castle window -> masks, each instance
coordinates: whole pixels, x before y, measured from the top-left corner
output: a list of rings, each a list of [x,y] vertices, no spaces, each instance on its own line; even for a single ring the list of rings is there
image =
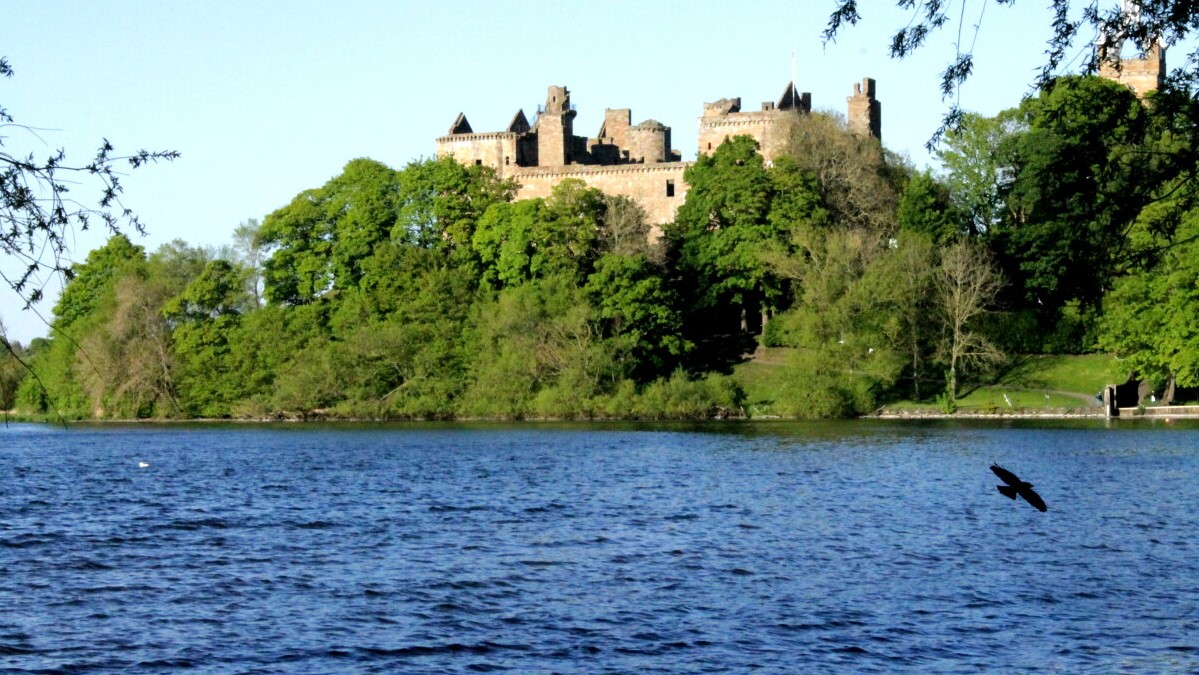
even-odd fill
[[[712,149],[712,145],[710,141],[707,145],[707,149],[710,150]]]
[[[475,161],[475,165],[477,166],[481,166],[483,163],[481,159],[476,159]]]
[[[666,197],[675,197],[675,185],[674,180],[666,180]]]
[[[507,166],[510,162],[509,163],[510,158],[507,156],[505,156],[504,160],[504,164]]]

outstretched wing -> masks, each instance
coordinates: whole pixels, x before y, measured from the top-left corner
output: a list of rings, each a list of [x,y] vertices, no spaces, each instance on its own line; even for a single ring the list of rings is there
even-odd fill
[[[1041,497],[1030,487],[1025,487],[1019,491],[1020,495],[1033,506],[1042,512],[1047,512],[1047,506]]]
[[[1001,467],[996,464],[992,464],[990,468],[999,478],[1009,485],[1018,486],[1022,484],[1022,481],[1013,473]]]

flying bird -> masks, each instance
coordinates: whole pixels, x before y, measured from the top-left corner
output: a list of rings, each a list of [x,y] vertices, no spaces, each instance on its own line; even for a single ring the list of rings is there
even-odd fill
[[[1041,497],[1032,489],[1033,485],[1021,480],[1013,473],[993,463],[990,468],[1006,485],[996,486],[999,492],[1014,501],[1018,495],[1041,512],[1047,512],[1047,506]]]

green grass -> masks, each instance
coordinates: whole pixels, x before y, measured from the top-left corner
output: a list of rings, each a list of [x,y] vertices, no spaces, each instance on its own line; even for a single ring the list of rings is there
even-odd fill
[[[782,366],[783,358],[776,360],[772,358],[768,362],[750,361],[737,365],[734,369],[733,376],[746,392],[747,409],[750,415],[757,417],[776,414],[774,410],[774,400],[785,381],[785,370]],[[781,350],[775,349],[771,352],[777,352]]]
[[[1129,374],[1114,357],[1098,354],[1066,356],[1032,355],[1014,357],[1012,365],[1002,374],[996,384],[1023,389],[1043,389],[1093,395],[1109,384],[1125,383]]]
[[[1058,410],[1094,411],[1097,407],[1093,398],[1105,385],[1125,382],[1128,374],[1113,357],[1105,355],[1022,355],[1011,358],[1007,366],[989,381],[966,383],[962,388],[957,408],[964,412],[990,412],[998,414],[1017,411]],[[785,362],[791,350],[782,348],[760,350],[754,359],[735,366],[733,376],[747,393],[747,408],[751,416],[764,416],[774,414],[774,399],[785,381]],[[888,410],[914,412],[922,411],[940,412],[939,404],[932,401],[895,401],[886,406]]]

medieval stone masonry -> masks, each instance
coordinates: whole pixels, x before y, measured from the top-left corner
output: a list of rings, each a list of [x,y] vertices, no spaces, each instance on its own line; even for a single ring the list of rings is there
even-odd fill
[[[1139,58],[1104,61],[1099,64],[1099,76],[1124,84],[1133,90],[1138,97],[1144,98],[1148,92],[1160,89],[1164,83],[1166,74],[1165,50],[1158,42],[1154,42],[1146,52]]]
[[[633,126],[630,108],[606,109],[602,125],[594,137],[576,136],[573,125],[576,114],[566,86],[549,86],[545,104],[539,107],[532,125],[519,109],[503,132],[475,133],[463,113],[458,115],[447,135],[437,139],[437,157],[452,157],[462,163],[493,167],[501,178],[512,178],[520,184],[517,199],[547,197],[563,179],[576,178],[608,194],[629,196],[645,208],[649,223],[660,224],[672,221],[688,190],[682,174],[693,163],[682,161],[680,153],[671,147],[671,128],[651,118]],[[698,153],[712,153],[726,138],[750,134],[758,143],[763,157],[769,162],[787,150],[791,121],[811,113],[811,94],[798,92],[793,82],[788,84],[777,102],[764,102],[759,111],[741,111],[741,98],[724,99],[704,104],[698,132]],[[881,106],[875,98],[875,81],[866,77],[848,98],[848,124],[851,131],[881,139]]]

